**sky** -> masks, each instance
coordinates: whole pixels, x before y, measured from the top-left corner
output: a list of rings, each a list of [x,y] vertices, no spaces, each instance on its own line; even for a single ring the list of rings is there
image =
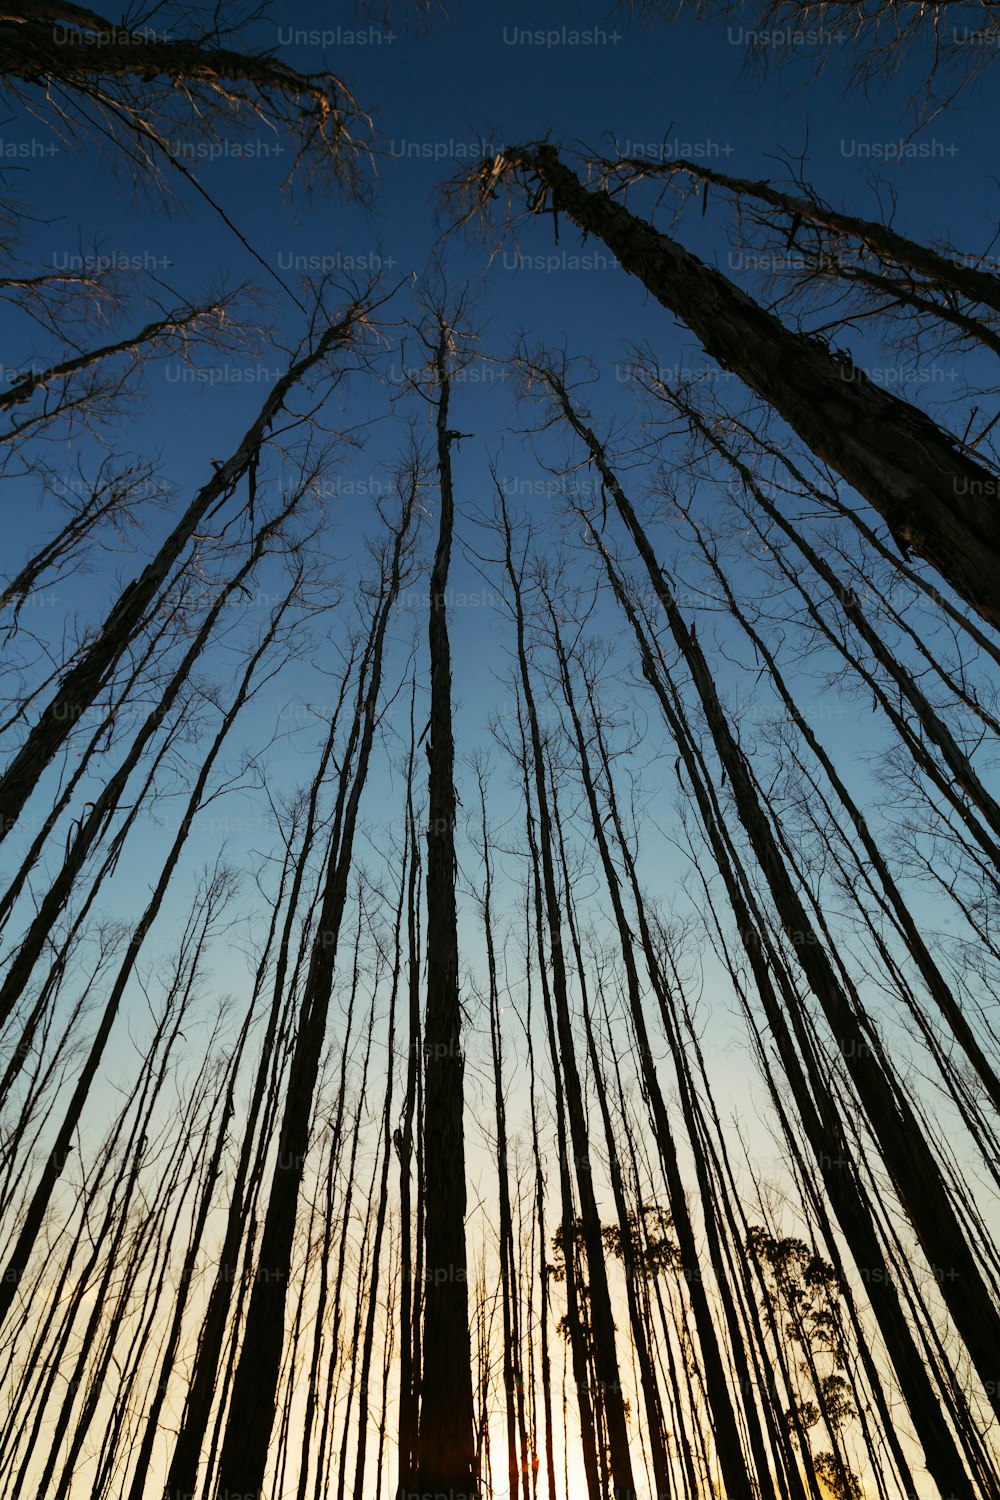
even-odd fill
[[[484,356],[454,393],[453,423],[472,436],[455,450],[459,546],[452,569],[457,712],[477,737],[490,712],[505,704],[495,595],[466,549],[480,544],[474,515],[492,507],[490,457],[510,499],[543,530],[555,523],[553,483],[515,428],[530,426],[534,413],[516,409],[500,360],[521,336],[593,361],[602,378],[587,396],[605,428],[633,415],[628,345],[647,340],[666,369],[706,366],[696,342],[599,245],[583,244],[568,224],[555,242],[549,215],[528,223],[488,261],[488,245],[444,230],[438,190],[445,179],[499,146],[550,137],[565,148],[700,161],[737,176],[782,178],[795,166],[834,204],[874,214],[878,194],[896,196],[899,227],[970,250],[985,249],[997,227],[981,185],[995,172],[988,88],[971,90],[955,108],[915,131],[904,83],[880,84],[866,99],[847,89],[846,49],[835,41],[828,67],[816,78],[813,46],[762,76],[748,68],[749,26],[679,19],[638,21],[625,7],[455,4],[419,22],[405,6],[390,21],[342,10],[333,22],[323,5],[278,5],[249,35],[300,70],[335,69],[375,119],[377,152],[369,208],[336,193],[309,201],[280,193],[289,162],[287,144],[267,131],[234,137],[218,160],[185,161],[254,253],[250,254],[214,208],[183,183],[169,218],[160,202],[136,196],[115,160],[72,150],[36,120],[13,114],[0,128],[9,189],[33,206],[20,253],[25,263],[62,268],[94,253],[137,266],[181,296],[252,278],[261,289],[261,313],[287,348],[301,335],[301,314],[262,262],[294,292],[304,271],[365,280],[374,269],[399,290],[382,314],[394,339],[416,307],[407,281],[437,257],[451,287],[465,285]],[[246,360],[201,353],[192,369],[171,358],[153,365],[126,431],[135,448],[159,454],[177,502],[205,480],[211,458],[229,454],[285,359],[281,350],[266,347]],[[349,578],[374,519],[372,498],[387,491],[400,437],[390,419],[415,345],[410,334],[388,362],[388,388],[353,386],[346,426],[378,418],[332,480],[340,552]],[[12,563],[34,550],[55,519],[31,482],[7,478],[3,488],[5,547]],[[680,238],[751,291],[762,283],[731,248],[729,207],[714,201],[705,217],[689,207]],[[77,575],[32,620],[55,640],[67,617],[90,622],[105,597],[89,575]],[[24,320],[9,319],[0,344],[0,364],[16,369],[50,354]],[[292,677],[263,698],[262,716],[280,724],[309,712]],[[908,389],[929,406],[957,399],[948,367]],[[126,547],[112,564],[121,583],[131,577],[136,560]],[[904,391],[906,367],[884,369],[884,382]],[[149,519],[149,541],[169,522],[170,510]],[[829,722],[832,739],[853,734],[851,723]],[[51,457],[56,466],[77,455],[67,447]]]
[[[915,130],[905,84],[879,85],[867,99],[850,90],[838,41],[820,77],[809,44],[763,76],[748,67],[749,24],[635,18],[626,8],[586,5],[455,5],[421,22],[404,6],[391,22],[305,4],[278,6],[249,35],[301,71],[336,70],[377,124],[371,199],[364,209],[336,192],[310,200],[280,191],[290,161],[286,140],[252,130],[219,147],[219,159],[183,159],[254,253],[248,251],[215,209],[182,183],[169,217],[158,200],[136,196],[115,160],[73,150],[32,119],[12,117],[1,126],[10,190],[30,200],[34,217],[20,252],[26,262],[63,268],[93,254],[138,267],[181,296],[250,279],[260,288],[261,313],[286,348],[301,335],[301,313],[264,264],[295,292],[304,272],[363,282],[376,270],[398,291],[382,314],[397,345],[388,363],[388,388],[354,384],[343,420],[349,428],[373,418],[362,452],[348,454],[330,482],[338,548],[349,581],[374,520],[372,499],[389,492],[400,434],[389,417],[418,358],[402,324],[417,310],[408,280],[437,259],[451,288],[465,285],[484,360],[471,368],[453,396],[453,425],[472,436],[455,450],[459,542],[451,578],[459,743],[482,743],[488,715],[509,707],[496,592],[468,552],[482,545],[475,516],[492,508],[491,457],[509,500],[542,531],[556,527],[557,481],[538,467],[530,441],[512,429],[530,427],[536,414],[514,405],[501,360],[520,338],[554,345],[593,363],[602,376],[587,398],[605,427],[621,427],[634,413],[628,345],[648,341],[666,369],[705,369],[698,345],[600,245],[583,244],[568,223],[555,241],[549,215],[521,225],[518,242],[491,248],[473,237],[444,233],[439,191],[443,181],[499,147],[549,137],[567,149],[699,161],[736,176],[785,178],[796,167],[835,205],[875,215],[878,193],[896,195],[898,225],[920,237],[984,250],[996,228],[981,186],[995,170],[988,90],[972,90],[948,113]],[[204,481],[211,458],[229,454],[286,357],[266,344],[250,358],[197,355],[192,368],[168,357],[149,370],[143,403],[129,415],[127,434],[136,449],[159,453],[176,503]],[[682,241],[752,291],[763,283],[732,246],[729,207],[714,199],[705,217],[689,206],[680,227]],[[308,721],[318,694],[305,664],[264,692],[248,720],[259,735]],[[5,544],[13,561],[35,549],[54,519],[30,482],[5,480]],[[67,617],[90,622],[104,595],[85,573],[65,582],[32,622],[58,636]],[[10,320],[0,348],[0,363],[16,369],[49,353],[23,321]],[[908,389],[931,406],[956,398],[948,367]],[[258,818],[246,798],[245,829],[233,808],[225,815],[238,847],[253,850]],[[832,746],[855,735],[855,715],[824,724]],[[126,547],[112,565],[121,583],[132,577],[136,558]],[[883,383],[906,390],[906,365],[883,370]],[[209,858],[219,830],[207,821],[197,849]],[[133,881],[145,860],[138,844],[120,879]],[[148,519],[150,542],[173,512]],[[12,143],[32,142],[30,158],[12,156]],[[554,462],[567,450],[561,441],[541,453]]]
[[[542,137],[596,151],[685,156],[739,176],[784,176],[783,162],[796,163],[831,202],[863,212],[874,209],[871,179],[877,173],[898,197],[899,226],[973,250],[984,249],[997,227],[981,185],[995,170],[988,97],[978,89],[902,146],[914,123],[904,112],[905,88],[880,86],[868,100],[847,92],[836,44],[831,65],[819,80],[812,77],[813,48],[763,80],[747,71],[747,26],[700,23],[692,17],[640,23],[624,9],[587,5],[456,5],[418,26],[404,7],[394,27],[342,11],[334,23],[322,5],[278,6],[252,37],[301,70],[336,69],[375,119],[380,138],[370,213],[334,194],[310,203],[282,200],[279,185],[289,165],[287,145],[264,132],[232,141],[233,149],[253,153],[187,163],[256,252],[294,291],[303,269],[327,268],[364,278],[369,268],[381,269],[389,286],[425,269],[436,244],[452,286],[468,283],[485,353],[503,356],[521,333],[598,360],[604,373],[600,399],[610,413],[630,410],[627,343],[650,339],[667,368],[704,366],[696,344],[600,246],[582,245],[568,224],[555,244],[548,215],[522,228],[519,247],[503,245],[486,272],[484,246],[455,236],[439,244],[437,188],[479,152]],[[60,148],[7,172],[12,191],[29,193],[36,222],[24,248],[25,259],[59,266],[84,253],[129,258],[184,295],[250,277],[268,289],[264,313],[291,339],[302,325],[295,306],[211,209],[188,188],[169,222],[156,202],[137,202],[112,165]],[[150,374],[148,408],[135,416],[134,432],[163,448],[170,479],[182,490],[202,480],[207,459],[239,433],[281,358],[267,353],[243,364],[204,358],[200,373],[169,360]],[[477,437],[457,454],[458,479],[472,501],[488,496],[483,452],[496,449],[510,413],[509,390],[487,378],[460,391],[455,421]],[[725,241],[714,205],[703,222],[694,209],[685,215],[683,240],[751,289],[755,278]],[[357,470],[343,476],[346,528],[357,539],[366,525],[377,465],[393,458],[376,434]],[[20,491],[6,502],[11,553],[45,530],[47,521]],[[11,326],[0,347],[0,363],[17,368],[43,353],[22,324]],[[507,444],[510,493],[545,505],[526,458]],[[55,144],[52,135],[22,116],[3,123],[1,141]],[[954,394],[945,370],[919,393],[931,401]],[[405,287],[384,313],[388,322],[413,315]],[[390,361],[389,379],[400,376],[406,359]],[[183,433],[183,444],[163,444],[163,433]],[[925,153],[887,161],[893,149]],[[577,32],[594,40],[573,45]]]
[[[302,315],[262,262],[295,291],[303,274],[329,270],[346,280],[378,271],[399,290],[382,315],[397,340],[417,308],[407,280],[437,257],[451,288],[466,284],[483,354],[501,360],[521,336],[594,361],[603,378],[589,398],[602,426],[620,424],[634,412],[628,345],[649,340],[665,367],[702,368],[698,344],[598,245],[583,243],[567,223],[555,243],[549,215],[521,225],[518,252],[508,241],[490,262],[482,241],[444,233],[438,190],[445,179],[494,149],[549,137],[566,149],[695,160],[736,176],[784,178],[797,168],[835,205],[876,217],[878,198],[896,197],[898,226],[925,241],[946,240],[968,251],[985,250],[997,230],[991,191],[996,171],[993,88],[979,88],[915,133],[903,83],[880,84],[867,99],[846,88],[846,64],[836,43],[823,76],[813,76],[814,48],[762,78],[748,70],[746,27],[681,18],[640,22],[625,9],[593,4],[459,2],[421,23],[401,12],[392,23],[317,4],[280,5],[254,26],[253,39],[302,71],[335,70],[376,120],[378,150],[367,209],[334,193],[308,201],[280,191],[290,161],[286,144],[266,132],[245,134],[218,160],[189,159],[188,165],[252,250],[187,186],[168,218],[158,202],[135,197],[120,171],[58,143],[44,125],[23,116],[0,121],[0,148],[8,189],[32,205],[20,254],[26,264],[64,268],[93,253],[136,265],[170,287],[165,301],[251,278],[261,289],[261,311],[286,347],[302,334]],[[483,743],[489,714],[509,711],[510,695],[497,680],[508,668],[495,591],[475,570],[476,512],[492,508],[488,459],[493,457],[506,492],[543,533],[560,530],[550,476],[534,462],[531,441],[517,432],[535,418],[515,405],[500,366],[485,362],[455,388],[452,425],[471,435],[455,452],[458,545],[451,578],[454,668],[460,744]],[[202,352],[192,369],[169,357],[151,369],[126,431],[131,447],[162,454],[163,471],[180,503],[236,445],[285,356],[267,347],[242,361]],[[358,383],[343,420],[350,426],[373,419],[363,449],[338,464],[331,500],[348,594],[374,522],[373,498],[387,492],[400,438],[389,412],[399,408],[413,337],[389,361],[388,388]],[[0,574],[10,572],[51,532],[56,516],[32,482],[6,477],[0,485],[4,527]],[[728,211],[714,199],[703,219],[695,206],[684,215],[680,239],[752,292],[763,284],[727,242]],[[57,641],[67,620],[93,623],[113,592],[107,571],[68,580],[31,623]],[[251,738],[305,718],[320,696],[307,662],[265,691],[249,719]],[[52,353],[25,321],[0,314],[0,363],[10,372]],[[882,365],[884,382],[944,411],[960,396],[945,364],[928,381],[907,383],[902,365]],[[117,890],[141,889],[152,846],[137,843],[122,863]],[[855,713],[823,726],[833,747],[849,746],[857,732]],[[136,555],[124,547],[104,568],[123,583],[139,569]],[[232,831],[234,847],[250,862],[261,830]],[[218,835],[209,824],[200,834],[197,855],[208,858]],[[169,522],[166,512],[149,520],[148,546]],[[866,742],[856,745],[854,775],[864,780]],[[66,446],[50,459],[68,470],[77,453]],[[653,765],[648,772],[653,790],[673,774]],[[462,933],[471,948],[474,913],[466,906]],[[382,770],[373,779],[375,800],[391,785]],[[670,858],[657,843],[648,873]],[[518,797],[512,792],[497,805],[514,815]],[[729,1064],[734,1091],[747,1075]],[[553,462],[566,445],[542,446]],[[659,871],[666,890],[676,866]],[[39,142],[27,157],[11,148]]]

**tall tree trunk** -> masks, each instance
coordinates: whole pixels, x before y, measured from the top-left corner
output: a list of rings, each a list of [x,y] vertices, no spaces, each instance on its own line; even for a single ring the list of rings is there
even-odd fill
[[[503,1069],[503,1050],[493,918],[493,870],[483,765],[476,764],[483,845],[483,894],[481,902],[483,927],[486,949],[498,1175],[499,1240],[503,1336],[504,1395],[507,1436],[507,1463],[510,1500],[516,1500],[519,1478],[523,1478],[524,1500],[529,1500],[529,1474],[525,1436],[524,1401],[518,1308],[519,1301],[509,1177],[508,1137]],[[519,1433],[521,1459],[518,1463]]]
[[[884,391],[848,361],[840,363],[820,340],[793,332],[715,270],[602,192],[586,190],[549,144],[511,149],[481,168],[484,194],[511,167],[537,178],[554,211],[564,211],[584,233],[601,239],[631,274],[697,335],[707,353],[726,370],[732,370],[790,424],[818,457],[827,462],[883,516],[903,552],[910,549],[925,559],[991,624],[1000,628],[1000,529],[997,525],[997,477],[962,454],[957,442],[917,408]]]
[[[447,364],[453,334],[442,315],[438,318],[433,356],[436,388],[436,425],[440,512],[438,541],[430,582],[429,646],[431,683],[428,753],[429,775],[426,887],[427,911],[427,1001],[424,1033],[425,1225],[425,1285],[417,1476],[415,1488],[460,1499],[477,1493],[465,1226],[464,1059],[462,1052],[456,898],[454,747],[451,693],[451,665],[446,599],[454,521],[454,500],[450,449],[456,437],[449,427],[450,378]]]
[[[414,1266],[411,1179],[415,1152],[414,1121],[419,1109],[421,1040],[419,908],[420,884],[420,853],[413,800],[413,764],[416,735],[414,719],[415,683],[411,693],[410,718],[410,749],[407,769],[406,832],[408,863],[407,940],[408,1046],[402,1123],[393,1139],[399,1156],[400,1183],[400,1380],[397,1463],[400,1489],[411,1487],[416,1456],[419,1417],[418,1388],[420,1363],[419,1334],[421,1307],[419,1292],[420,1277]],[[417,1213],[417,1246],[422,1242],[422,1221]],[[421,1181],[422,1163],[418,1154],[416,1160],[417,1179]],[[418,1203],[423,1202],[418,1190]]]
[[[545,919],[540,850],[531,790],[532,769],[523,695],[517,704],[521,742],[519,762],[531,873],[531,904],[545,1027],[552,1070],[556,1125],[558,1173],[560,1190],[560,1228],[563,1247],[569,1247],[564,1257],[567,1311],[563,1328],[571,1352],[580,1424],[580,1439],[589,1500],[597,1500],[601,1495],[594,1402],[592,1398],[582,1305],[585,1289],[580,1283],[576,1261],[577,1220],[575,1216],[566,1127],[565,1097],[560,1052],[553,1017],[552,991],[548,976],[550,960],[545,941]],[[548,1262],[548,1245],[544,1232],[544,1189],[534,1092],[535,1073],[531,1037],[531,997],[529,960],[527,1030],[532,1087],[532,1129],[536,1168],[536,1196],[540,1226],[539,1243],[543,1297],[542,1363],[544,1388],[548,1390],[551,1367],[547,1353],[547,1317],[549,1302],[549,1285],[554,1269]],[[547,1404],[547,1461],[550,1490],[555,1493],[550,1411]],[[564,1377],[563,1403],[564,1439],[567,1402]]]

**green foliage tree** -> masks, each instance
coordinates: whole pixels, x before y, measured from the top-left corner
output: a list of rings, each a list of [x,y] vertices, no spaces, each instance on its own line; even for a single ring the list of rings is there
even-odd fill
[[[790,1361],[804,1379],[804,1385],[784,1415],[790,1429],[799,1434],[802,1458],[837,1500],[862,1500],[862,1483],[847,1463],[840,1446],[840,1433],[857,1415],[849,1382],[845,1377],[846,1362],[839,1307],[843,1287],[837,1271],[802,1240],[794,1237],[777,1238],[761,1226],[752,1226],[747,1239],[746,1252],[759,1268],[767,1290],[764,1301],[776,1337],[784,1342],[790,1353],[801,1356]],[[814,1452],[805,1435],[823,1425],[834,1450]]]

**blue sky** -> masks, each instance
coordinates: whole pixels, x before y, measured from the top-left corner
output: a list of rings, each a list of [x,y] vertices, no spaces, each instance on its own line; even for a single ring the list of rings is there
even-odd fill
[[[362,541],[377,528],[375,499],[388,493],[402,436],[397,416],[410,416],[429,442],[428,410],[404,394],[404,369],[418,360],[404,323],[418,314],[409,279],[437,256],[453,289],[465,283],[484,356],[454,388],[451,425],[472,436],[455,449],[457,541],[451,580],[451,621],[459,753],[489,746],[489,715],[511,718],[509,634],[494,577],[481,578],[471,551],[488,546],[476,515],[493,507],[488,463],[492,458],[516,512],[548,542],[565,534],[550,472],[569,448],[561,437],[531,441],[537,410],[516,406],[501,361],[521,336],[593,361],[601,380],[586,393],[598,430],[623,434],[636,417],[635,391],[626,375],[630,344],[649,342],[663,367],[704,367],[696,341],[597,245],[583,243],[566,222],[555,243],[550,215],[520,225],[519,257],[507,242],[487,267],[487,246],[461,234],[441,242],[438,187],[483,151],[548,135],[567,149],[688,157],[737,176],[783,179],[794,166],[833,204],[875,217],[895,195],[897,225],[917,238],[985,251],[995,233],[995,85],[983,85],[915,134],[906,82],[880,83],[867,98],[846,89],[848,49],[835,47],[827,70],[816,79],[813,49],[762,79],[748,70],[746,28],[683,18],[643,23],[598,3],[461,3],[421,24],[396,17],[396,27],[317,2],[277,5],[251,38],[305,72],[329,67],[345,79],[378,128],[370,209],[332,193],[309,201],[279,189],[290,162],[287,143],[267,132],[238,134],[218,160],[189,157],[190,168],[253,248],[251,256],[214,210],[181,180],[171,213],[153,197],[136,196],[114,158],[69,150],[28,114],[0,121],[0,159],[8,191],[31,206],[18,255],[31,270],[72,265],[94,253],[132,264],[160,283],[165,305],[250,279],[274,338],[243,358],[200,351],[190,369],[171,357],[148,368],[135,409],[96,437],[52,440],[45,453],[53,470],[70,476],[78,459],[92,471],[107,447],[159,457],[174,504],[147,516],[146,534],[51,590],[29,619],[42,644],[95,624],[191,495],[236,445],[303,330],[302,314],[261,262],[297,293],[303,272],[329,270],[346,282],[379,270],[398,293],[380,315],[393,346],[381,362],[384,381],[354,379],[326,412],[363,445],[336,459],[328,484],[329,544],[345,588],[341,622],[367,566]],[[198,869],[225,845],[249,896],[240,921],[213,949],[211,990],[235,993],[240,1017],[266,901],[254,893],[258,873],[272,880],[278,839],[260,791],[235,792],[207,808],[141,966],[152,978],[180,934]],[[214,780],[239,770],[241,749],[269,745],[261,761],[275,797],[312,774],[331,689],[331,650],[317,631],[303,658],[266,686],[235,732]],[[653,893],[689,912],[678,884],[693,872],[675,845],[679,773],[633,662],[606,690],[618,714],[635,713],[645,826],[641,871]],[[723,1120],[738,1110],[767,1173],[775,1158],[734,995],[701,935],[707,1052]],[[872,769],[885,741],[864,701],[832,693],[820,680],[828,660],[804,661],[795,683],[821,737],[881,829],[895,809]],[[0,479],[3,531],[0,576],[14,571],[60,521],[33,479]],[[138,917],[167,847],[169,828],[145,826],[133,835],[96,914]],[[150,1024],[144,999],[135,985],[106,1055],[103,1083],[86,1124],[96,1133],[120,1104],[119,1083],[133,1078]],[[758,295],[763,282],[733,258],[731,206],[714,193],[705,215],[691,205],[677,230],[683,242]],[[366,836],[384,853],[399,830],[401,782],[380,754],[365,797],[359,859],[377,866]],[[64,352],[0,304],[0,364],[10,371]],[[499,837],[521,840],[521,800],[509,767],[494,748],[489,798]],[[984,362],[971,363],[954,384],[945,358],[939,380],[911,385],[912,396],[956,420],[965,378],[989,380]],[[425,653],[423,595],[411,586],[395,619],[389,683],[401,679],[414,629]],[[208,672],[231,685],[244,635],[261,627],[266,612],[251,601],[245,619],[209,657]],[[524,864],[516,854],[497,855],[498,889],[517,941]],[[726,695],[753,692],[754,675],[714,651],[711,621],[699,629]],[[494,1156],[470,1125],[470,1204],[493,1190]],[[462,961],[483,975],[476,906],[464,891],[461,918]],[[523,1119],[526,1062],[512,1023],[507,1055],[517,1080],[511,1128]],[[635,658],[610,603],[595,616],[597,629]],[[470,1093],[483,1086],[484,1026],[470,1044]],[[850,336],[855,359],[893,369],[892,356]],[[463,817],[476,815],[475,779],[459,765]],[[462,839],[458,856],[468,886],[479,877],[474,850]],[[931,930],[948,918],[921,894],[915,908]],[[574,892],[586,916],[601,916],[584,880]],[[122,324],[138,328],[151,313],[140,296]],[[334,1004],[329,1040],[338,1041],[342,1021]],[[279,571],[269,565],[260,587],[277,587]],[[27,840],[9,839],[3,855],[15,858]],[[651,530],[668,553],[669,524]],[[62,857],[62,827],[49,858]],[[745,744],[759,731],[748,715]]]
[[[428,27],[330,15],[321,4],[277,7],[253,38],[304,71],[328,67],[341,74],[376,121],[378,149],[373,206],[367,211],[335,194],[309,202],[279,193],[289,161],[286,145],[267,133],[233,138],[240,145],[218,161],[191,160],[191,168],[260,256],[294,289],[302,270],[328,268],[360,276],[380,267],[390,285],[426,268],[442,229],[437,213],[438,185],[486,148],[550,137],[595,151],[688,155],[737,176],[783,178],[791,162],[833,203],[875,216],[874,174],[898,196],[898,226],[926,240],[946,239],[969,251],[985,248],[996,228],[990,195],[980,190],[996,170],[989,87],[975,92],[913,136],[904,86],[879,86],[867,100],[845,90],[846,68],[837,51],[822,77],[812,78],[812,51],[762,81],[747,71],[744,29],[683,19],[643,24],[598,4],[456,4]],[[664,365],[702,366],[697,343],[596,245],[583,245],[567,223],[556,245],[548,215],[521,226],[520,261],[508,243],[487,270],[484,246],[457,236],[438,247],[450,284],[468,283],[484,353],[502,358],[521,334],[595,360],[604,374],[592,404],[602,424],[631,415],[632,393],[620,374],[629,342],[650,340]],[[90,252],[127,258],[191,298],[212,285],[254,279],[263,289],[263,313],[286,346],[301,334],[301,314],[206,204],[184,186],[169,218],[158,203],[133,197],[125,176],[87,154],[59,150],[18,160],[8,186],[33,206],[22,252],[27,262],[60,266]],[[228,456],[285,357],[268,347],[245,361],[200,356],[201,379],[171,359],[148,371],[145,404],[128,419],[128,445],[162,454],[164,475],[183,497],[207,477],[210,458]],[[485,375],[455,388],[453,425],[476,436],[456,452],[460,541],[477,545],[474,510],[492,505],[486,459],[492,453],[512,495],[543,529],[557,524],[545,474],[535,466],[528,444],[504,430],[533,420],[512,408],[510,383]],[[504,699],[493,675],[506,669],[489,591],[459,548],[452,576],[455,673],[460,735],[468,749],[485,740],[485,718]],[[387,483],[398,441],[384,390],[361,383],[343,418],[349,426],[378,414],[364,448],[337,470],[336,540],[348,577],[374,519],[371,494]],[[34,488],[9,479],[2,490],[6,549],[14,564],[48,534],[56,518],[37,504]],[[704,219],[689,209],[680,232],[682,240],[752,290],[759,282],[733,269],[727,235],[732,216],[716,197]],[[109,595],[83,575],[65,585],[44,626],[57,634],[68,615],[90,622]],[[25,323],[12,322],[4,332],[0,362],[14,367],[53,354]],[[254,734],[281,720],[295,694],[317,696],[293,675],[262,697]],[[4,142],[53,141],[36,122],[20,118],[2,126]],[[416,305],[405,285],[383,315],[398,337]],[[137,570],[137,558],[123,551],[114,568],[122,582]],[[829,724],[831,741],[849,741],[853,719]],[[389,395],[394,390],[406,353],[389,359]],[[121,879],[141,873],[144,849],[139,844]],[[920,391],[932,404],[953,394],[946,385]],[[162,515],[150,520],[150,537],[167,523]],[[208,830],[200,845],[206,858],[215,837]]]
[[[289,164],[286,144],[263,132],[238,143],[256,154],[189,164],[257,252],[294,289],[302,267],[381,268],[390,284],[424,268],[441,226],[435,220],[436,188],[469,158],[456,154],[482,143],[524,142],[549,132],[556,141],[602,150],[666,147],[737,175],[783,177],[782,158],[797,162],[828,199],[863,212],[875,211],[870,179],[875,171],[898,193],[900,227],[978,251],[997,229],[988,195],[978,190],[995,169],[988,96],[981,89],[915,136],[910,146],[931,154],[892,162],[856,154],[899,144],[912,127],[903,110],[906,89],[879,87],[867,101],[846,93],[837,48],[826,74],[810,82],[811,51],[761,82],[745,70],[744,27],[679,20],[641,25],[624,12],[588,5],[457,5],[427,28],[359,20],[347,13],[333,23],[322,5],[279,6],[254,35],[300,69],[338,69],[375,119],[380,139],[373,211],[366,213],[337,195],[308,204],[283,201],[277,188]],[[473,287],[485,350],[502,356],[519,333],[569,344],[570,352],[596,357],[608,374],[608,407],[628,409],[614,374],[629,339],[652,339],[666,363],[702,363],[697,346],[598,246],[583,246],[567,224],[556,246],[548,217],[522,227],[519,251],[505,245],[482,282],[484,247],[452,238],[444,248],[449,281]],[[168,220],[157,203],[137,202],[108,164],[61,150],[7,174],[13,192],[28,193],[37,220],[24,248],[27,258],[58,265],[92,251],[133,258],[182,294],[194,295],[210,286],[253,278],[275,297],[264,311],[290,340],[301,328],[300,314],[206,205],[182,187],[183,208]],[[162,444],[164,431],[184,432],[183,453],[165,444],[171,477],[181,487],[197,481],[209,456],[243,425],[279,357],[264,353],[237,382],[233,368],[203,371],[203,384],[170,363],[149,375],[149,410],[133,424],[136,435]],[[704,222],[695,210],[684,217],[684,241],[752,288],[755,276],[735,270],[723,226],[732,220],[713,203]],[[501,431],[510,408],[501,398],[482,416],[463,390],[459,426],[482,438],[487,423]],[[22,324],[4,336],[0,362],[13,367],[45,354]],[[571,38],[578,29],[598,37],[592,44],[531,45],[515,40],[524,29]],[[31,506],[8,505],[16,540],[28,542],[39,520]],[[23,118],[3,125],[3,139],[53,139]],[[413,315],[413,304],[404,291],[384,314],[389,321]],[[346,45],[301,42],[339,29]]]

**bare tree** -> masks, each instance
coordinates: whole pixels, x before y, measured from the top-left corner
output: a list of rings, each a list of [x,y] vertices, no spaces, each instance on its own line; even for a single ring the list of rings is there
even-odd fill
[[[272,1175],[255,1278],[247,1312],[240,1357],[236,1365],[223,1442],[212,1490],[222,1500],[231,1493],[262,1494],[284,1335],[284,1316],[300,1186],[303,1178],[317,1079],[348,888],[360,802],[368,774],[378,718],[386,637],[396,597],[410,566],[410,533],[417,480],[414,474],[403,498],[402,514],[380,559],[381,574],[359,676],[354,712],[339,785],[334,828],[317,923],[304,984],[279,1133],[277,1158]]]
[[[0,777],[0,840],[11,832],[33,788],[80,718],[94,702],[175,565],[203,521],[231,498],[242,480],[248,478],[248,506],[253,506],[257,471],[267,433],[298,384],[340,344],[349,344],[364,324],[369,308],[361,301],[350,307],[344,316],[316,333],[305,353],[299,355],[270,392],[259,413],[228,461],[222,463],[198,492],[142,574],[123,591],[85,652],[63,679],[27,737]]]
[[[183,167],[183,154],[171,132],[179,128],[195,141],[221,135],[235,123],[246,128],[251,123],[288,132],[295,149],[289,177],[302,168],[309,181],[332,177],[357,190],[367,122],[347,87],[333,74],[304,75],[268,53],[240,50],[238,34],[248,26],[245,10],[216,8],[205,29],[191,33],[191,14],[179,6],[175,12],[157,7],[145,25],[118,24],[85,7],[28,0],[0,16],[3,86],[10,98],[48,110],[55,128],[69,139],[80,136],[91,146],[110,133],[141,173],[162,184],[165,166]],[[177,100],[185,105],[178,123]]]
[[[428,764],[426,1010],[423,1030],[425,1142],[434,1144],[424,1156],[424,1212],[425,1272],[417,1459],[413,1475],[400,1474],[400,1500],[411,1486],[457,1498],[478,1492],[467,1281],[464,1115],[465,1106],[456,896],[454,741],[451,694],[451,656],[447,617],[447,595],[455,512],[451,450],[460,435],[450,425],[451,370],[461,331],[461,307],[453,319],[438,307],[423,338],[431,359],[440,516],[437,545],[430,579],[429,650],[431,683],[427,752]]]
[[[784,63],[796,55],[795,37],[807,36],[814,46],[813,76],[836,64],[847,47],[846,80],[865,94],[899,75],[913,81],[909,103],[923,120],[950,105],[963,90],[981,79],[995,59],[997,20],[991,0],[969,0],[963,13],[949,0],[925,0],[905,8],[891,0],[694,0],[693,10],[710,21],[740,22],[748,43],[750,63],[763,76],[772,62]],[[629,7],[648,16],[671,15],[679,11],[684,0],[629,0]]]
[[[531,211],[565,212],[582,232],[601,239],[629,272],[697,335],[706,352],[724,369],[734,371],[801,436],[814,453],[838,472],[883,516],[904,556],[910,549],[926,560],[991,624],[1000,625],[1000,607],[995,584],[998,562],[993,498],[997,481],[992,472],[969,459],[956,440],[920,410],[885,391],[820,340],[791,331],[725,277],[600,190],[587,189],[549,143],[510,149],[484,164],[465,186],[476,195],[475,215],[504,189],[510,199],[515,188],[526,193]]]

